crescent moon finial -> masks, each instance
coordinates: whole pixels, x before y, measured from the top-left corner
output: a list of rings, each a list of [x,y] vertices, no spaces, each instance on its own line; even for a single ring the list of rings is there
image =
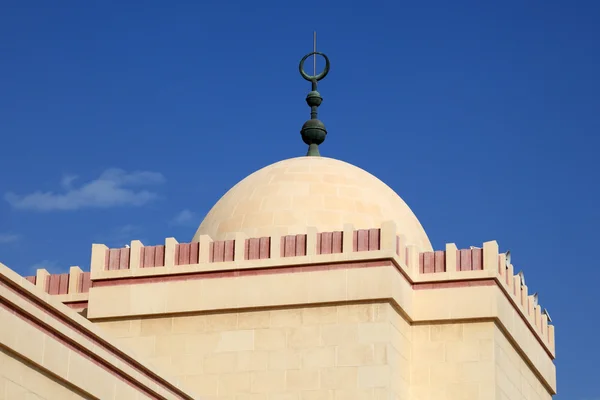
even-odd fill
[[[316,45],[316,32],[314,32],[314,45],[313,52],[306,54],[301,60],[299,66],[299,72],[303,78],[312,83],[312,89],[306,97],[306,101],[311,109],[311,119],[305,122],[301,130],[302,139],[309,147],[307,156],[321,156],[318,147],[325,139],[327,132],[323,123],[317,118],[318,108],[321,104],[323,99],[317,89],[317,82],[325,78],[329,72],[330,68],[330,62],[328,57],[323,53],[317,52]],[[313,75],[308,75],[304,69],[304,65],[307,59],[312,56],[314,57],[314,65]],[[325,69],[320,73],[316,74],[316,57],[321,55],[325,60]]]

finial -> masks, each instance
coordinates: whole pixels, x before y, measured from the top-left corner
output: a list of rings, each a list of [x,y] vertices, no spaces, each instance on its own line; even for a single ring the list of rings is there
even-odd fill
[[[323,99],[317,89],[317,82],[323,79],[328,73],[330,69],[330,63],[328,57],[324,54],[316,51],[316,32],[314,32],[313,51],[302,58],[299,65],[299,70],[302,77],[306,80],[312,82],[312,88],[305,99],[311,110],[311,119],[305,122],[301,130],[302,139],[309,147],[307,156],[320,156],[318,147],[325,139],[327,132],[323,123],[317,118],[318,108],[321,104]],[[304,70],[304,63],[310,56],[314,56],[313,63],[313,75],[308,75]],[[324,70],[317,75],[316,70],[316,58],[318,55],[324,58],[326,64]]]

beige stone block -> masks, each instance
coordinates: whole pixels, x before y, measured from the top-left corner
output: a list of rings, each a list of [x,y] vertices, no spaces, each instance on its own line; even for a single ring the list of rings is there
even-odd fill
[[[238,314],[237,325],[239,329],[249,329],[270,328],[270,311],[251,311],[249,312],[243,312]]]
[[[192,391],[199,396],[216,396],[219,392],[218,393],[219,375],[195,374],[185,376],[184,385]]]
[[[277,328],[286,327],[298,327],[302,325],[302,314],[303,310],[300,308],[292,308],[294,309],[281,310],[277,310],[271,311],[270,315],[271,321],[271,327]]]
[[[377,365],[373,366],[362,366],[358,367],[358,388],[364,388],[389,387],[391,378],[391,371],[389,366],[385,365]]]
[[[227,308],[233,308],[237,307],[242,291],[239,280],[235,279],[206,279],[199,282],[201,282],[199,294],[197,290],[196,291],[197,298],[192,304],[196,307],[203,307],[207,310],[211,310]]]
[[[22,399],[26,396],[28,391],[26,388],[11,381],[7,381],[5,387],[5,391],[4,396],[5,394],[7,400],[14,399]]]
[[[206,331],[206,318],[201,315],[194,315],[190,316],[177,316],[172,318],[172,331],[174,334],[185,333],[198,333]]]
[[[465,362],[478,361],[480,352],[479,345],[479,341],[450,341],[445,344],[445,360],[448,362],[462,363]]]
[[[334,391],[332,390],[310,390],[308,391],[302,391],[300,396],[301,400],[334,400]]]
[[[349,305],[343,305],[337,307],[338,313],[338,323],[354,323],[374,321],[373,310],[373,304],[351,304]]]
[[[337,347],[337,357],[336,366],[354,366],[369,365],[374,363],[375,359],[374,345],[370,344],[356,344],[352,345],[342,345]]]
[[[214,314],[209,314],[205,316],[206,324],[206,332],[216,332],[236,330],[238,325],[238,314],[231,312],[232,313]]]
[[[331,324],[337,322],[337,307],[333,306],[322,306],[318,307],[307,307],[302,309],[302,320],[304,325],[310,325]]]
[[[333,400],[374,400],[374,394],[373,389],[347,389],[343,389],[335,390]],[[392,400],[392,398],[388,396],[381,398],[387,400]]]
[[[235,396],[234,399],[237,400],[268,400],[270,396],[266,393],[251,393],[249,394],[240,394]]]
[[[448,383],[455,383],[459,381],[460,372],[455,363],[434,363],[430,365],[430,380],[437,385],[444,385]]]
[[[86,391],[93,393],[95,397],[102,399],[108,399],[113,398],[116,383],[112,376],[108,372],[89,362],[90,361],[71,350],[68,359],[68,376],[67,380],[72,384],[81,388]],[[91,375],[96,379],[89,379]]]
[[[254,330],[239,330],[237,331],[226,331],[220,333],[220,340],[215,351],[218,352],[243,351],[254,350]]]
[[[373,344],[374,360],[373,364],[384,364],[388,363],[387,352],[388,345],[383,343],[375,343],[377,344]]]
[[[313,283],[309,278],[313,273],[307,273],[295,274],[291,273],[289,274],[280,274],[266,275],[262,277],[268,286],[268,300],[270,304],[302,304],[309,301],[309,291],[310,287]]]
[[[381,322],[377,323],[362,323],[358,325],[358,342],[362,344],[377,343],[388,343],[391,338],[391,324],[388,322]]]
[[[175,355],[171,356],[171,363],[174,374],[180,376],[201,374],[203,371],[203,360],[202,356],[195,354],[185,354],[183,355]]]
[[[397,312],[394,311],[389,303],[372,303],[371,306],[373,310],[373,317],[372,321],[377,322],[391,321],[391,319],[394,314],[397,316]]]
[[[334,367],[332,368],[325,368],[321,369],[320,382],[321,389],[340,389],[351,390],[357,388],[358,384],[358,367]]]
[[[239,372],[241,373],[223,374],[219,376],[219,385],[218,392],[219,396],[226,395],[236,395],[250,392],[250,373],[246,372]]]
[[[430,329],[431,325],[427,324],[416,324],[411,327],[412,335],[411,333],[412,343],[430,342]]]
[[[123,320],[121,321],[99,322],[95,324],[101,327],[109,336],[117,338],[124,337],[129,337],[130,333],[131,321],[129,320]]]
[[[364,268],[350,269],[346,271],[347,279],[347,300],[363,300],[375,298],[387,297],[391,295],[392,291],[393,274],[398,273],[390,267],[374,267],[370,268]]]
[[[167,309],[167,291],[170,285],[162,284],[151,284],[124,286],[120,286],[125,291],[129,291],[129,296],[124,295],[125,298],[129,298],[132,312],[138,315],[164,314]],[[121,312],[125,314],[126,310],[121,303]],[[90,305],[92,301],[90,297]]]
[[[324,345],[333,345],[354,344],[358,342],[358,335],[359,328],[358,324],[352,323],[343,324],[327,325],[321,327],[321,331],[322,339]]]
[[[311,348],[307,349],[302,352],[302,367],[306,369],[322,368],[327,367],[333,367],[335,364],[336,349],[333,345],[328,347],[321,347]]]
[[[137,337],[123,338],[119,341],[123,346],[134,352],[136,355],[149,357],[155,355],[155,336],[146,336],[142,337]]]
[[[230,352],[232,353],[225,353],[209,354],[205,356],[203,360],[204,372],[210,374],[215,374],[232,373],[236,371],[238,363],[237,353]]]
[[[158,370],[172,376],[176,374],[172,364],[170,355],[165,356],[155,356],[147,358],[149,364],[158,368]]]
[[[260,393],[281,392],[285,390],[286,375],[286,371],[259,371],[251,373],[251,392]]]
[[[269,400],[300,400],[300,393],[296,391],[285,391],[287,392],[275,393],[269,394],[268,397]]]
[[[290,370],[286,371],[286,390],[290,391],[303,390],[314,390],[319,388],[319,370],[315,369],[304,369],[300,370]]]
[[[495,359],[494,358],[494,340],[492,339],[486,339],[484,340],[480,340],[478,341],[479,353],[479,360],[483,361],[487,361]]]
[[[157,335],[155,336],[166,335],[172,333],[173,322],[173,318],[145,318],[141,320],[141,335],[146,336]]]
[[[327,271],[310,272],[308,277],[310,284],[308,287],[308,299],[312,302],[333,302],[347,299],[346,270],[331,270]]]
[[[237,370],[241,372],[248,371],[262,371],[267,369],[269,357],[269,353],[265,351],[244,351],[237,354]]]
[[[3,326],[0,330],[0,343],[10,348],[16,346],[18,326],[14,322],[14,314],[10,313],[4,308],[0,308],[0,326]]]
[[[410,384],[416,386],[428,386],[430,383],[430,372],[429,365],[424,362],[424,363],[412,365],[410,369]]]
[[[376,400],[387,400],[391,398],[395,399],[387,388],[374,388],[372,389],[373,393],[373,399]],[[400,397],[400,399],[404,399],[409,397],[407,396],[403,397]],[[438,397],[440,398],[435,398],[438,399],[442,399],[442,397]],[[417,400],[415,399],[410,399],[413,400]]]
[[[186,353],[191,354],[195,354],[202,355],[214,352],[219,344],[221,337],[219,333],[215,332],[210,333],[192,334],[186,335],[184,339],[186,348]]]
[[[392,326],[390,326],[391,339],[391,343],[392,347],[396,349],[403,358],[410,359],[411,357],[411,343],[405,336]]]
[[[463,340],[463,324],[439,324],[437,325],[432,325],[430,328],[430,340],[434,342],[439,341],[458,341]]]
[[[297,348],[309,348],[319,346],[321,345],[321,331],[320,326],[301,326],[303,327],[291,328],[289,331],[287,337],[287,346],[292,349]]]
[[[46,336],[44,339],[44,345],[42,366],[62,378],[66,378],[68,373],[68,364],[69,348],[50,337]],[[4,326],[0,329],[0,330],[4,330]]]
[[[471,322],[463,324],[463,336],[465,341],[484,339],[493,339],[495,334],[495,327],[494,322]]]
[[[451,383],[446,386],[447,390],[447,396],[449,399],[474,400],[479,400],[479,385],[472,383]]]
[[[155,350],[154,354],[157,356],[177,355],[186,354],[186,336],[182,335],[169,335],[167,336],[156,336],[155,341]]]
[[[301,350],[289,350],[281,350],[269,352],[268,369],[271,370],[283,370],[300,369],[302,365],[302,355]]]
[[[15,351],[37,363],[41,363],[43,358],[45,334],[36,327],[21,320],[13,320],[13,324],[17,325],[16,336],[16,343],[14,349]]]
[[[284,349],[286,346],[286,337],[287,333],[285,329],[256,329],[254,332],[254,346],[256,350],[273,350]]]

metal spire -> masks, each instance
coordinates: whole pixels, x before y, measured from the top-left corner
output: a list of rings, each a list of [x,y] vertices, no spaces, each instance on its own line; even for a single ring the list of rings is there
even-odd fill
[[[307,103],[311,109],[311,119],[305,122],[301,130],[302,139],[309,147],[307,156],[320,156],[318,147],[325,139],[327,132],[323,123],[317,118],[318,108],[321,104],[323,99],[317,89],[317,82],[323,79],[328,73],[330,69],[330,63],[328,58],[324,53],[317,52],[316,43],[316,32],[314,32],[313,39],[313,52],[304,56],[300,62],[299,69],[301,75],[305,80],[310,81],[312,85],[312,89],[308,94],[306,98]],[[317,75],[316,70],[316,56],[321,55],[325,60],[326,65],[323,71]],[[308,75],[304,70],[304,62],[311,56],[313,56],[313,75]]]

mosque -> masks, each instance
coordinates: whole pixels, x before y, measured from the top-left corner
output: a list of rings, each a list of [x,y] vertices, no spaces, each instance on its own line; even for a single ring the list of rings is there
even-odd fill
[[[546,400],[556,393],[554,328],[535,297],[530,295],[521,274],[515,274],[508,254],[501,253],[495,240],[460,250],[453,244],[434,250],[423,227],[408,206],[390,187],[366,171],[342,161],[319,156],[319,147],[328,132],[316,114],[322,100],[316,85],[329,71],[329,58],[316,51],[305,56],[300,65],[301,75],[313,85],[306,99],[312,114],[300,133],[309,150],[307,156],[280,161],[251,174],[228,191],[207,214],[189,244],[167,237],[162,245],[145,245],[136,239],[122,249],[93,243],[89,270],[71,267],[67,274],[49,274],[44,268],[25,278],[0,263],[0,400],[83,399],[377,400]],[[319,75],[308,75],[302,67],[308,56],[324,56],[327,66]]]

